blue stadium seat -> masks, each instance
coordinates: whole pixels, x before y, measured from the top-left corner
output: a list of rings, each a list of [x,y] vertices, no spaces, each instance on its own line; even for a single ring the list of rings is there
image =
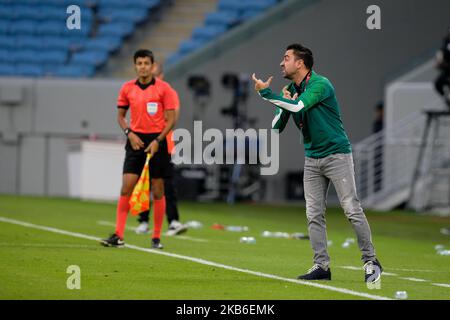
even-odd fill
[[[0,49],[0,63],[12,63],[15,61],[14,54],[15,52],[10,50],[2,49]]]
[[[52,50],[50,51],[42,51],[39,53],[40,63],[43,64],[47,64],[51,63],[58,64],[64,64],[67,60],[68,56],[68,52],[64,50]]]
[[[19,21],[14,21],[11,25],[9,30],[10,34],[17,35],[31,35],[35,33],[37,28],[37,24],[35,22],[27,20],[17,20]]]
[[[196,39],[200,40],[209,41],[219,36],[225,32],[227,30],[225,26],[221,25],[211,25],[209,26],[204,26],[195,28],[192,33],[192,39]]]
[[[265,10],[275,5],[279,1],[275,0],[247,0],[249,1],[245,1],[245,8],[244,6],[243,10],[256,10],[254,11],[262,10],[260,11]]]
[[[237,0],[219,0],[218,4],[217,5],[218,11],[240,11],[245,9],[245,2],[247,1]]]
[[[27,49],[29,50],[19,50],[15,52],[13,56],[16,63],[29,64],[37,64],[41,63],[41,58],[40,51],[36,50],[31,50]]]
[[[125,1],[121,0],[99,0],[99,3],[100,7],[108,7],[129,8],[135,8],[144,9],[146,10],[154,8],[160,5],[161,1],[162,0],[129,0]]]
[[[236,12],[232,11],[220,11],[218,12],[214,12],[207,14],[206,18],[205,19],[205,25],[222,25],[227,27],[231,27],[239,21],[239,16]]]
[[[17,75],[25,76],[40,77],[44,75],[44,70],[42,66],[35,64],[25,63],[21,63],[16,65],[16,71]]]
[[[0,75],[5,76],[9,76],[16,75],[16,70],[15,66],[14,66],[10,64],[0,63]]]
[[[72,40],[68,37],[47,36],[45,36],[40,39],[42,39],[43,47],[50,50],[66,49],[70,49],[72,45]]]
[[[59,21],[58,22],[54,21],[50,21],[46,22],[43,22],[38,24],[37,28],[36,33],[42,35],[49,36],[54,35],[52,36],[60,35],[67,29],[66,27],[65,20],[64,23],[63,23]]]
[[[83,44],[83,48],[86,50],[97,51],[105,51],[112,52],[120,48],[120,46],[122,42],[120,37],[107,36],[105,37],[93,38],[88,40]]]
[[[17,37],[16,38],[16,48],[19,49],[31,49],[40,50],[44,48],[44,44],[42,40],[42,38],[30,36],[19,36]]]
[[[14,10],[14,6],[10,5],[2,5],[4,4],[0,5],[0,19],[5,20],[9,19],[13,19],[15,17],[13,16]]]
[[[73,4],[81,7],[82,6],[91,7],[100,2],[97,0],[39,0],[38,3],[42,5],[57,6],[62,6],[66,7]],[[17,0],[20,1],[29,1],[34,2],[34,0]]]
[[[5,35],[9,32],[10,26],[10,22],[7,20],[0,20],[0,35]]]
[[[141,23],[147,18],[148,14],[145,10],[135,9],[136,8],[131,9],[113,8],[106,8],[99,11],[99,16],[103,21],[110,22],[114,21],[116,22],[120,22],[122,21],[127,22],[131,21],[135,23]]]
[[[72,78],[89,77],[93,76],[95,72],[95,67],[82,64],[71,64],[67,65],[61,66],[49,72],[46,74],[58,77],[68,77]]]
[[[205,43],[205,41],[199,40],[195,39],[197,40],[186,40],[181,43],[179,47],[178,52],[181,54],[186,54],[194,51],[198,49],[204,45]]]
[[[71,60],[71,63],[78,64],[84,64],[92,66],[98,67],[104,63],[105,63],[108,57],[108,53],[104,51],[85,51],[81,52],[78,52],[74,54]]]
[[[6,36],[0,36],[0,48],[14,49],[16,46],[16,37],[8,35]]]
[[[14,18],[14,19],[21,20],[21,19],[26,20],[39,20],[41,17],[41,12],[39,11],[37,6],[33,5],[15,5],[12,14]]]
[[[125,37],[129,35],[134,31],[134,27],[133,23],[116,22],[112,22],[114,23],[102,24],[99,29],[98,34],[98,35],[103,36],[116,36]]]

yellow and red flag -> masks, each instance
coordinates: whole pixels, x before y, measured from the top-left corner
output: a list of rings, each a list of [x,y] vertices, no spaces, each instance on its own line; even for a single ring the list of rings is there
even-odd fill
[[[150,153],[147,153],[147,156],[145,164],[138,181],[134,188],[129,202],[130,206],[130,211],[132,215],[137,215],[144,211],[149,210],[150,204],[150,182],[149,165],[149,161],[152,156]]]

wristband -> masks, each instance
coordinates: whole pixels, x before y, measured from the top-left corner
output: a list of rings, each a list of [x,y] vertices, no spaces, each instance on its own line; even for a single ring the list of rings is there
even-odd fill
[[[125,135],[128,136],[128,135],[131,131],[130,128],[126,127],[128,128],[126,128],[123,130]]]

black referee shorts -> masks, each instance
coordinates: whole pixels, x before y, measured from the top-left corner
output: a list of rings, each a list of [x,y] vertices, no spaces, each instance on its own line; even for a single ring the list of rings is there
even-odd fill
[[[140,175],[145,164],[146,157],[145,148],[155,139],[159,136],[159,133],[146,134],[135,132],[144,143],[144,148],[134,151],[128,138],[125,148],[126,153],[123,168],[123,174],[130,173]],[[152,157],[149,162],[150,178],[167,178],[172,176],[173,167],[171,164],[171,157],[168,151],[166,139],[160,142],[158,151]]]

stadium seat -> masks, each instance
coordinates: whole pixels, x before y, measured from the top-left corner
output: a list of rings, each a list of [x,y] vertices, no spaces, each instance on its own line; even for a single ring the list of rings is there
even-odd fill
[[[26,63],[20,63],[16,65],[16,73],[17,75],[26,76],[39,77],[43,75],[44,75],[44,70],[42,66],[34,64]]]
[[[238,22],[239,21],[239,17],[237,13],[233,11],[221,11],[217,12],[208,13],[205,19],[205,25],[222,25],[228,28],[232,26]]]
[[[99,11],[99,16],[103,21],[108,22],[128,22],[139,23],[144,22],[148,14],[147,11],[133,8],[133,9],[109,8],[107,8]]]
[[[43,22],[38,24],[36,32],[38,34],[48,36],[52,36],[50,35],[57,36],[62,34],[62,33],[66,28],[65,22],[63,23],[59,21],[58,22],[54,21],[49,21],[47,22]]]
[[[15,60],[14,55],[14,51],[7,50],[3,49],[0,49],[0,63],[4,64],[5,63],[13,63]]]
[[[104,63],[105,63],[108,57],[108,56],[107,52],[103,51],[81,51],[83,52],[78,52],[74,54],[70,62],[76,64],[84,64],[92,66],[98,67]]]
[[[8,48],[12,49],[16,47],[16,37],[7,35],[8,36],[0,36],[0,48]]]
[[[29,50],[21,50],[14,52],[13,56],[16,63],[31,64],[35,63],[37,64],[41,63],[41,58],[40,51],[36,50],[31,50],[27,49]]]
[[[16,74],[16,68],[12,65],[10,64],[0,63],[0,75],[5,76],[17,75]]]
[[[67,60],[68,55],[68,51],[62,50],[52,50],[50,51],[42,51],[38,54],[39,58],[41,64],[50,64],[48,63],[62,64],[66,62]]]
[[[43,47],[47,49],[52,50],[70,49],[72,45],[72,43],[71,38],[67,37],[47,36],[41,38],[42,44],[43,42]]]
[[[222,34],[227,30],[225,26],[219,25],[211,25],[209,26],[204,26],[195,28],[192,33],[192,39],[196,39],[205,41],[209,41],[217,37]]]
[[[21,37],[16,37],[16,48],[19,49],[29,49],[40,50],[44,48],[44,44],[42,40],[42,38],[30,36],[19,36]]]
[[[179,52],[181,54],[186,54],[194,51],[198,49],[204,45],[205,41],[201,40],[185,40],[180,44],[178,53]]]
[[[48,75],[58,77],[68,77],[72,78],[89,77],[93,76],[95,72],[95,67],[86,65],[78,64],[80,65],[72,64],[68,64],[70,65],[66,65],[58,66],[52,70],[48,70],[45,75]]]
[[[218,11],[234,11],[238,12],[242,10],[244,10],[245,5],[245,1],[239,0],[219,0],[218,5],[217,4]]]
[[[88,40],[83,44],[83,48],[86,50],[97,51],[105,51],[112,52],[120,48],[121,42],[121,37],[107,36],[105,37],[93,38]]]
[[[39,20],[41,17],[41,13],[37,6],[35,5],[15,5],[12,14],[14,18],[14,19],[21,20]]]
[[[127,8],[137,8],[146,10],[154,8],[160,5],[161,1],[159,0],[130,0],[126,1],[118,0],[99,0],[99,6],[102,7],[106,7]]]
[[[133,23],[115,22],[114,22],[106,24],[102,24],[99,29],[98,34],[100,36],[116,36],[125,37],[129,35],[134,31],[134,27]]]
[[[35,33],[37,28],[37,24],[35,22],[27,20],[17,20],[19,21],[14,21],[11,25],[9,31],[10,34],[17,35],[31,35]]]
[[[6,35],[9,31],[10,26],[10,22],[7,20],[0,20],[0,35]]]

